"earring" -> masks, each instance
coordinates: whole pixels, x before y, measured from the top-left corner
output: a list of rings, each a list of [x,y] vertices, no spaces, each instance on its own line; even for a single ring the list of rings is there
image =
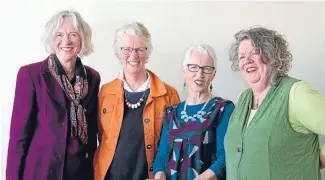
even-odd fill
[[[186,86],[186,82],[184,82],[183,85],[183,90],[185,90]]]
[[[211,83],[209,88],[210,90],[210,92],[212,92],[213,87]]]

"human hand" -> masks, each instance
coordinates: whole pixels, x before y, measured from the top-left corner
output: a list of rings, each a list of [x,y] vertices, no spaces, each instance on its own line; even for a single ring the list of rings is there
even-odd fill
[[[148,180],[167,180],[165,172],[161,171],[160,171],[156,173],[154,178],[152,179],[148,178],[150,179],[146,179]]]

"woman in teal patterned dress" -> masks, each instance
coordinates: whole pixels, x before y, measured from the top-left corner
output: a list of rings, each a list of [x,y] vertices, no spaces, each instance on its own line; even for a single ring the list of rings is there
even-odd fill
[[[163,120],[163,128],[160,142],[153,169],[154,171],[155,179],[166,180],[166,179],[177,180],[207,180],[212,179],[225,180],[225,155],[223,143],[224,136],[228,125],[228,121],[234,107],[233,103],[220,97],[216,97],[211,94],[212,87],[211,83],[215,76],[216,60],[215,52],[209,45],[194,45],[189,48],[185,56],[183,63],[183,69],[186,86],[188,86],[188,96],[186,100],[177,105],[166,108]]]

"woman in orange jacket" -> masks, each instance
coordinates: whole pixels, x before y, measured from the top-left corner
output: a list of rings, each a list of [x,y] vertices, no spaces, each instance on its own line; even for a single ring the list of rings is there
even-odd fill
[[[101,89],[99,96],[99,139],[100,143],[94,158],[94,162],[95,180],[101,180],[105,179],[114,180],[142,180],[153,177],[152,173],[153,167],[154,157],[158,147],[162,125],[162,118],[164,110],[167,106],[178,104],[180,100],[177,92],[174,88],[163,82],[152,72],[146,69],[145,65],[152,51],[151,36],[146,27],[142,23],[135,22],[122,27],[117,30],[114,44],[116,56],[120,61],[122,65],[122,71],[118,74],[116,79],[104,85]]]

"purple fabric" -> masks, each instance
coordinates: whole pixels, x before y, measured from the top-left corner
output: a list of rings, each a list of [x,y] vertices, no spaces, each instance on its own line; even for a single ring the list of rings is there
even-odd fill
[[[44,61],[24,66],[20,68],[17,77],[15,96],[11,122],[6,174],[6,180],[59,180],[66,179],[64,169],[73,172],[67,174],[74,174],[68,179],[93,179],[92,158],[97,146],[97,113],[98,101],[97,97],[99,89],[100,77],[96,71],[86,66],[87,76],[89,83],[89,93],[81,102],[82,106],[86,109],[86,116],[87,120],[89,137],[88,144],[80,146],[76,143],[69,141],[68,127],[69,123],[68,109],[64,92],[49,71],[48,66],[48,58]],[[67,149],[68,147],[70,152],[74,152],[72,157],[68,156]]]

